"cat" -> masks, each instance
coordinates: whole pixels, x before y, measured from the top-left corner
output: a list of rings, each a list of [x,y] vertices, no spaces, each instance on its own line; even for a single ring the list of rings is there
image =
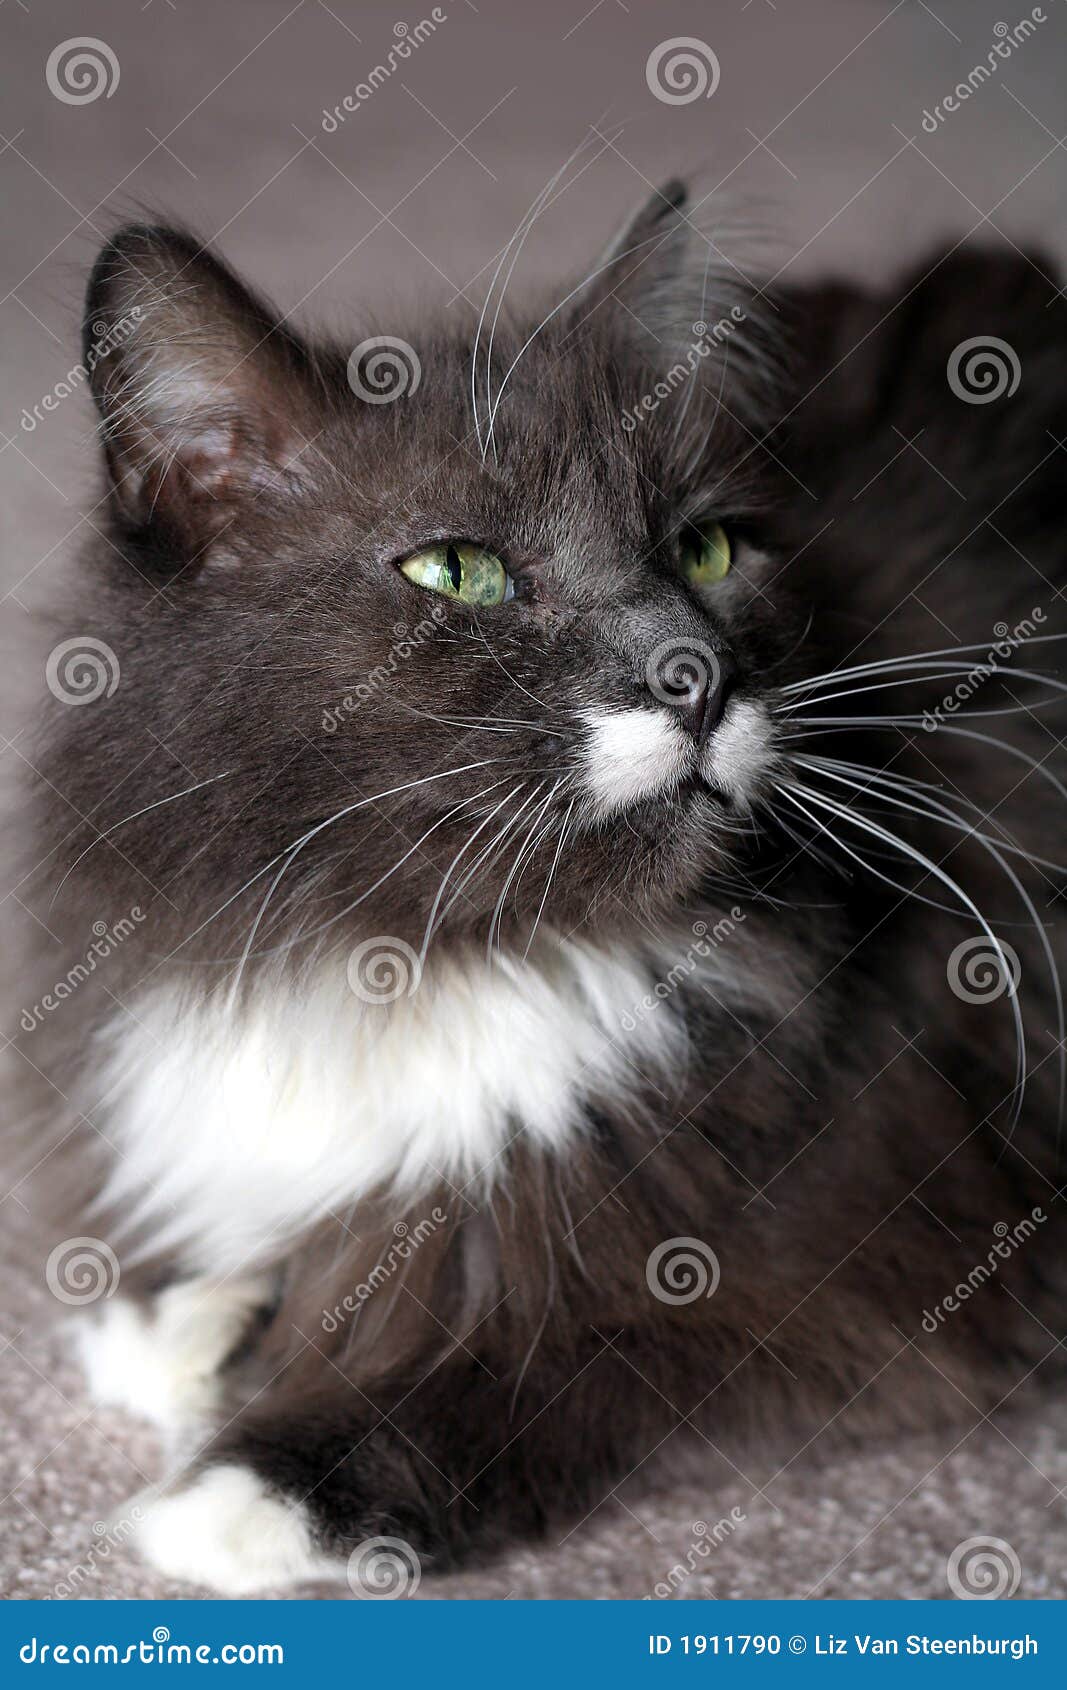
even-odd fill
[[[640,207],[582,281],[536,312],[500,303],[512,241],[480,322],[399,322],[351,347],[305,340],[218,257],[178,228],[130,225],[107,242],[89,280],[84,337],[105,462],[104,500],[51,656],[32,798],[39,890],[54,944],[29,965],[20,1043],[42,1080],[26,1133],[51,1247],[46,1264],[96,1397],[152,1417],[167,1435],[168,1473],[135,1510],[138,1548],[164,1576],[225,1595],[347,1579],[356,1593],[486,1558],[509,1544],[568,1529],[675,1446],[759,1452],[889,1436],[990,1412],[1052,1363],[1064,1331],[1060,951],[1059,614],[1064,577],[1065,308],[1037,259],[950,250],[885,287],[760,285],[712,249],[674,181]],[[994,335],[995,392],[970,343]]]

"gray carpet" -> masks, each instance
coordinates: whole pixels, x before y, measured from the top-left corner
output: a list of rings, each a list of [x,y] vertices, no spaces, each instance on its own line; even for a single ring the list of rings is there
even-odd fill
[[[423,1579],[418,1598],[850,1598],[947,1598],[949,1556],[963,1541],[992,1537],[1007,1542],[1019,1562],[1018,1598],[1067,1597],[1067,1477],[1067,1403],[1045,1403],[987,1425],[966,1409],[956,1430],[817,1464],[817,1447],[790,1465],[761,1494],[710,1459],[685,1456],[682,1471],[608,1499],[561,1541],[515,1551],[479,1572]],[[150,1430],[120,1413],[92,1409],[64,1338],[55,1328],[55,1305],[44,1283],[43,1250],[27,1251],[9,1238],[0,1267],[7,1290],[0,1332],[0,1558],[0,1596],[35,1598],[164,1598],[199,1594],[146,1573],[126,1543],[124,1531],[94,1535],[93,1524],[122,1514],[121,1504],[159,1473],[159,1452]],[[298,1594],[347,1595],[322,1586]]]
[[[620,5],[617,0],[452,0],[441,28],[332,136],[318,122],[387,52],[398,16],[394,0],[266,0],[140,7],[61,0],[47,7],[6,8],[0,186],[5,207],[0,324],[5,351],[0,479],[4,639],[2,778],[9,783],[22,769],[42,667],[30,611],[55,592],[94,496],[90,410],[79,391],[28,431],[19,420],[73,365],[83,276],[102,235],[141,206],[163,208],[214,236],[235,262],[305,320],[336,323],[383,287],[477,317],[488,264],[526,206],[592,122],[625,121],[622,137],[560,202],[544,235],[528,244],[522,275],[539,282],[598,250],[610,220],[676,167],[695,167],[780,232],[778,260],[791,276],[832,269],[871,274],[975,228],[990,243],[1038,241],[1062,261],[1067,248],[1063,224],[1067,14],[1061,0],[1047,0],[1042,30],[932,136],[922,118],[993,45],[995,23],[1030,10],[986,0],[813,0],[796,7],[763,0]],[[656,1489],[609,1498],[561,1543],[516,1552],[477,1574],[423,1581],[420,1596],[614,1597],[946,1596],[949,1555],[971,1537],[1003,1538],[1019,1561],[1019,1597],[1067,1595],[1067,1404],[1045,1403],[978,1427],[966,1408],[958,1430],[816,1463],[818,1444],[757,1495],[743,1479],[696,1460]],[[56,1324],[39,1253],[26,1247],[19,1199],[0,1186],[3,1268],[0,1284],[0,1595],[152,1597],[190,1594],[149,1577],[122,1546],[92,1528],[157,1471],[158,1453],[147,1430],[115,1414],[91,1411]],[[712,101],[669,107],[649,94],[645,60],[663,38],[702,36],[717,53],[722,76]],[[122,69],[113,97],[75,106],[49,94],[43,67],[54,46],[89,29],[109,43]],[[0,880],[7,934],[28,923],[10,870]],[[18,1022],[17,990],[4,1015],[5,1038]]]

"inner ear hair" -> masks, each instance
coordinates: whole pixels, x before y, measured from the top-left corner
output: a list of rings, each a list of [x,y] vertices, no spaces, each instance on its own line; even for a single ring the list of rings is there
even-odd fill
[[[767,241],[760,228],[718,196],[699,198],[692,205],[686,183],[674,178],[652,193],[618,231],[576,301],[579,326],[590,320],[594,332],[608,319],[614,336],[648,384],[665,379],[696,393],[703,403],[689,403],[682,415],[697,435],[707,430],[707,414],[727,405],[746,426],[763,430],[785,390],[788,347],[775,302],[759,284],[766,271]],[[677,427],[679,413],[672,413],[671,428]]]
[[[100,252],[89,283],[83,332],[84,360],[102,423],[102,436],[115,504],[122,516],[134,526],[156,525],[184,557],[203,554],[234,519],[242,501],[292,489],[309,474],[302,457],[315,433],[311,402],[314,379],[309,353],[264,301],[248,289],[224,263],[185,232],[159,226],[131,225],[119,232]]]

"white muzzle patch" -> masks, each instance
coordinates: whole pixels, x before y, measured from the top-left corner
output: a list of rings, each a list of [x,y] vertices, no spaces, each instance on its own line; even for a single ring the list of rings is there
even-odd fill
[[[697,752],[693,741],[665,709],[630,708],[618,710],[586,713],[583,718],[589,733],[584,757],[587,782],[599,816],[607,817],[648,796],[664,792],[694,770]]]

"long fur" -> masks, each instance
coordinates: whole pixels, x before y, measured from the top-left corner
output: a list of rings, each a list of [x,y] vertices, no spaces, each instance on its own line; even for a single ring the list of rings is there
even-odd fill
[[[415,322],[418,390],[381,405],[353,394],[344,347],[307,345],[187,234],[127,229],[104,249],[89,286],[87,324],[141,318],[93,370],[111,486],[107,535],[85,560],[83,595],[61,628],[104,640],[121,666],[119,685],[83,709],[48,701],[34,800],[40,906],[63,945],[27,966],[28,1002],[75,978],[19,1035],[42,1081],[26,1149],[50,1237],[100,1239],[120,1262],[126,1314],[95,1309],[98,1383],[158,1352],[180,1459],[150,1511],[144,1551],[166,1570],[235,1591],[336,1571],[371,1537],[398,1537],[428,1569],[448,1565],[587,1510],[676,1437],[729,1445],[878,1435],[993,1407],[1045,1363],[1065,1330],[1057,925],[1041,926],[1063,886],[1056,690],[1012,671],[1063,672],[1055,638],[1004,660],[966,712],[927,733],[921,720],[996,636],[1042,608],[1042,635],[1060,637],[1067,383],[1062,316],[1024,258],[935,257],[880,296],[837,285],[780,296],[782,344],[759,292],[709,256],[673,183],[632,220],[587,277],[528,315],[490,304],[476,340]],[[469,539],[505,558],[516,599],[484,611],[419,591],[394,564],[440,539]],[[736,678],[722,723],[700,748],[650,681],[650,653],[709,653]],[[954,348],[980,331],[1009,341],[1025,371],[1018,390],[987,406],[962,402],[945,379]],[[1020,957],[1019,989],[979,1004],[950,989],[950,957],[975,936]],[[735,567],[711,593],[691,592],[678,574],[679,543],[712,520],[730,535]],[[1003,1235],[1041,1212],[951,1317],[923,1323]],[[94,921],[129,934],[82,967]],[[187,1391],[172,1379],[175,1347],[191,1356]],[[689,1266],[658,1280],[673,1249]],[[711,343],[693,325],[733,324]]]

